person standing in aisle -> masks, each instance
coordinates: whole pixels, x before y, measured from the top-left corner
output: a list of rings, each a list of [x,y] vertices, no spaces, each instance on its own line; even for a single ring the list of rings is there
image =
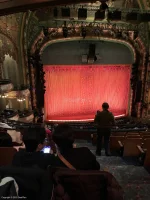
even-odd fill
[[[108,110],[109,108],[109,104],[105,102],[102,105],[102,111],[97,111],[96,115],[95,116],[94,123],[96,124],[97,128],[97,145],[96,154],[99,156],[101,156],[102,142],[103,136],[104,138],[104,142],[105,154],[106,156],[110,156],[109,151],[109,141],[111,133],[111,127],[115,125],[115,120],[113,114]]]

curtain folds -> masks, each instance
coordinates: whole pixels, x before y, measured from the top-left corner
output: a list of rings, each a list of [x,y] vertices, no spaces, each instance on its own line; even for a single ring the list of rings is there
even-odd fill
[[[108,102],[110,106],[110,110],[116,115],[126,115],[128,111],[128,105],[130,89],[130,65],[119,65],[115,66],[109,65],[92,65],[70,66],[65,66],[61,65],[57,66],[49,66],[44,66],[46,84],[45,102],[45,106],[46,120],[84,120],[93,119],[96,111],[101,109],[101,104],[104,102]]]

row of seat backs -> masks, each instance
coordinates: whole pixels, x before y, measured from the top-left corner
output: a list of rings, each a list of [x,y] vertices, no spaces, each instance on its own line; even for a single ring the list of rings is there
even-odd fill
[[[54,194],[56,194],[56,189],[57,191],[57,195],[58,199],[61,199],[60,196],[64,196],[63,200],[92,200],[90,199],[98,200],[102,199],[109,200],[123,200],[123,191],[122,189],[112,174],[109,173],[104,171],[98,171],[94,170],[94,171],[89,170],[87,171],[71,170],[59,168],[56,172],[53,173],[54,182],[56,186],[54,190]],[[57,200],[57,198],[52,198],[52,200]],[[68,197],[65,193],[66,190],[68,194]],[[61,184],[61,183],[63,183],[63,188]]]
[[[150,138],[150,133],[144,134],[146,135],[142,134],[142,135],[138,133],[130,133],[129,135],[129,133],[125,135],[112,135],[110,138],[110,145],[114,146],[112,145],[114,144],[118,144],[118,141],[121,141],[122,145],[123,143],[124,145],[130,141],[135,141],[136,144],[136,141],[139,141],[143,143],[144,144],[146,143],[147,144]]]
[[[123,150],[123,156],[138,156],[139,154],[139,152],[137,148],[137,145],[142,146],[142,148],[148,149],[150,145],[150,137],[146,138],[144,138],[137,134],[138,135],[127,135],[126,137],[124,136],[111,136],[110,141],[110,149],[117,150],[119,150],[122,146]]]
[[[141,136],[143,138],[150,138],[150,132],[144,131],[146,132],[118,132],[112,133],[111,137],[112,136],[122,136],[129,137],[136,136],[134,137],[138,136]]]
[[[113,175],[108,172],[102,171],[95,171],[97,170],[91,171],[92,170],[86,171],[72,170],[65,168],[56,168],[52,169],[51,167],[45,171],[38,169],[19,168],[11,167],[5,166],[7,167],[0,167],[0,178],[9,177],[13,177],[17,183],[19,187],[19,196],[23,196],[30,200],[36,199],[37,200],[67,200],[90,200],[92,199],[97,200],[101,199],[110,200],[123,200],[123,191],[121,187],[116,180]],[[66,192],[68,195],[67,197]]]
[[[132,142],[132,138],[136,139],[136,138],[141,140],[142,139],[144,143],[144,140],[150,138],[150,132],[140,132],[142,133],[136,132],[129,132],[131,133],[127,132],[129,133],[123,132],[117,132],[119,133],[112,134],[110,137],[110,149],[115,150],[117,150],[119,147],[118,141],[122,141],[120,142],[124,144],[125,140],[127,143],[130,139],[130,137]],[[93,134],[92,137],[92,142],[94,146],[97,142],[97,134]]]

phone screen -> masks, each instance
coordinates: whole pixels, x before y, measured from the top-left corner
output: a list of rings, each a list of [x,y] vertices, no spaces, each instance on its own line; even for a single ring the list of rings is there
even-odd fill
[[[49,147],[45,147],[41,150],[45,153],[50,153],[50,149],[52,148]]]

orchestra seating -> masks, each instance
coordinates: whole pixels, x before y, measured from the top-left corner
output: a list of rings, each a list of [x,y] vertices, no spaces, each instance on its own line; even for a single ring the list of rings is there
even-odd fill
[[[130,123],[126,123],[127,119],[126,121],[122,119],[118,120],[120,119],[116,120],[117,127],[112,128],[112,133],[110,139],[110,151],[112,152],[116,151],[117,153],[118,151],[121,156],[140,156],[142,151],[143,152],[145,153],[145,156],[149,156],[149,152],[145,150],[148,149],[148,145],[150,144],[150,132],[147,131],[147,128],[145,124],[137,123],[134,122]],[[96,146],[97,135],[96,126],[95,128],[94,123],[90,122],[85,123],[87,122],[81,123],[77,122],[73,123],[73,122],[69,124],[74,128],[75,132],[75,139],[81,139],[91,141],[92,139],[92,144]],[[37,123],[27,123],[16,121],[6,119],[2,121],[12,127],[12,129],[23,132],[23,129],[25,129],[29,127],[39,127],[43,124]],[[48,128],[52,130],[56,124],[47,124]]]

